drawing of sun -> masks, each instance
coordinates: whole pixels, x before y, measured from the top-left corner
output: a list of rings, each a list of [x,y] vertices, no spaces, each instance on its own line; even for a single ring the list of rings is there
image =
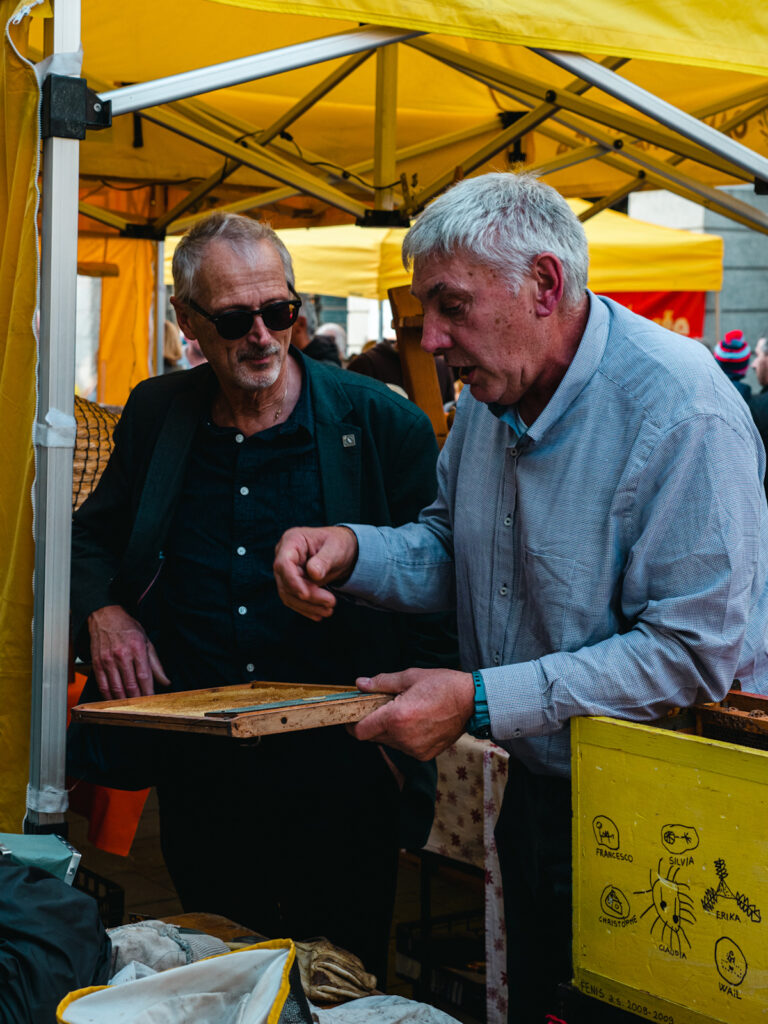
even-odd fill
[[[685,924],[695,923],[696,919],[693,911],[693,902],[689,895],[681,890],[690,888],[687,884],[675,881],[680,867],[671,865],[665,876],[662,873],[662,860],[660,858],[657,871],[650,870],[649,889],[638,891],[634,894],[650,894],[652,903],[641,913],[640,918],[653,911],[655,915],[652,920],[650,931],[652,937],[657,926],[662,926],[657,938],[674,950],[681,953],[683,940],[690,949],[690,943],[685,931]]]

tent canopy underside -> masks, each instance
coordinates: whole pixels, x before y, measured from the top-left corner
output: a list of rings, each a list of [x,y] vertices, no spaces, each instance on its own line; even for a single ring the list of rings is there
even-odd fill
[[[625,195],[636,189],[665,187],[766,232],[768,220],[744,210],[735,201],[719,200],[713,186],[753,181],[752,173],[519,44],[585,52],[595,61],[608,60],[620,83],[631,83],[699,118],[762,157],[768,153],[768,79],[755,72],[768,66],[768,17],[761,8],[716,4],[702,11],[698,0],[683,0],[675,5],[629,5],[618,12],[614,1],[591,4],[587,26],[565,13],[544,19],[529,1],[511,13],[507,3],[358,0],[357,4],[187,0],[181,18],[176,0],[127,0],[131,32],[93,0],[82,3],[83,75],[100,94],[258,54],[270,55],[316,40],[357,32],[360,21],[427,32],[396,45],[397,57],[385,71],[375,51],[301,66],[217,91],[117,116],[109,130],[89,133],[81,148],[81,181],[88,196],[80,229],[121,231],[127,220],[107,218],[93,207],[111,209],[114,190],[144,184],[157,186],[149,219],[161,233],[180,231],[212,207],[226,206],[266,218],[279,227],[353,222],[371,209],[395,205],[411,216],[457,177],[526,165],[567,196],[599,198]],[[388,152],[375,155],[390,110]],[[41,17],[31,43],[42,47]]]

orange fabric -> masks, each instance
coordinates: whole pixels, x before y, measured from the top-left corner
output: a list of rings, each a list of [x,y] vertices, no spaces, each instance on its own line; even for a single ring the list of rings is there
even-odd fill
[[[111,263],[119,267],[119,276],[102,278],[99,348],[97,362],[97,402],[122,406],[134,386],[152,374],[152,325],[155,290],[155,243],[150,240],[118,237],[112,229],[100,228],[96,222],[81,216],[78,244],[78,261]],[[110,195],[110,209],[130,220],[144,220],[154,209],[154,188],[148,187],[132,191],[115,190]],[[80,199],[91,206],[105,206],[107,189],[90,187],[80,189]]]
[[[99,849],[122,856],[128,856],[149,791],[122,791],[78,781],[69,791],[69,804],[71,810],[89,819],[88,840]],[[75,681],[68,686],[68,712],[79,700],[87,677],[75,672]]]

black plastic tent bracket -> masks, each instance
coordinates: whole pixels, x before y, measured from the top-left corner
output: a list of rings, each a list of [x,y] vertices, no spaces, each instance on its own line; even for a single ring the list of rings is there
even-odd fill
[[[85,139],[87,130],[100,130],[110,127],[112,122],[111,109],[111,102],[103,100],[99,95],[88,87],[85,79],[51,74],[44,79],[42,93],[41,126],[43,138]]]

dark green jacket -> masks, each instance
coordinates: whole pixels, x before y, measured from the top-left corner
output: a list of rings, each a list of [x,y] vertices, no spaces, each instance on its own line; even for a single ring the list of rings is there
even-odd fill
[[[114,433],[114,452],[96,489],[73,517],[71,610],[76,652],[88,661],[87,615],[108,604],[121,604],[143,624],[151,638],[153,631],[152,585],[161,569],[163,546],[175,513],[197,424],[209,413],[217,380],[207,363],[194,369],[144,381],[133,390]],[[417,407],[377,382],[303,358],[311,390],[324,510],[328,524],[344,521],[396,526],[413,519],[435,496],[436,443],[428,419]],[[344,604],[345,635],[351,645],[365,645],[365,655],[377,671],[392,671],[411,666],[456,666],[455,634],[445,616],[405,615]],[[419,828],[405,830],[404,845],[418,845],[426,839],[427,800],[434,792],[434,771],[393,753],[410,780],[405,805],[415,798]],[[412,826],[415,815],[406,813]]]

